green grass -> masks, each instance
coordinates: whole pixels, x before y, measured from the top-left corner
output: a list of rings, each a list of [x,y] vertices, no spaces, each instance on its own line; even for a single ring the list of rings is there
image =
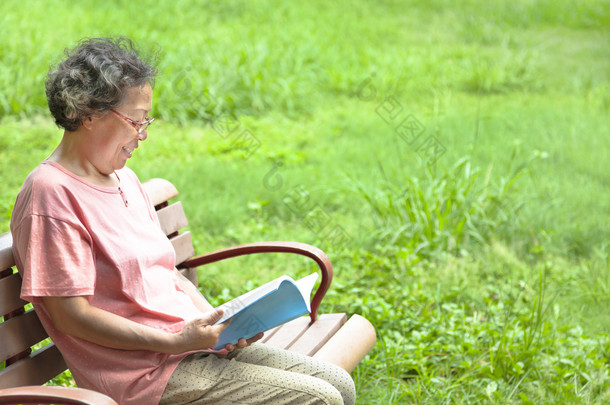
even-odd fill
[[[64,48],[87,36],[126,34],[160,59],[153,114],[158,119],[129,165],[144,179],[163,176],[178,185],[199,252],[257,240],[296,240],[321,246],[329,253],[337,274],[321,310],[364,314],[377,327],[379,344],[354,372],[360,403],[607,403],[610,399],[608,368],[610,361],[610,260],[609,125],[610,99],[610,8],[607,1],[437,1],[322,2],[236,1],[74,2],[52,1],[42,4],[10,0],[0,3],[0,195],[0,231],[7,230],[14,198],[26,174],[54,149],[61,136],[46,113],[43,85],[48,65],[58,61]],[[208,266],[200,281],[205,292],[215,304],[280,274],[305,275],[313,266],[293,257],[272,254]],[[423,146],[433,139],[442,155],[429,155]],[[407,117],[411,127],[398,125]]]

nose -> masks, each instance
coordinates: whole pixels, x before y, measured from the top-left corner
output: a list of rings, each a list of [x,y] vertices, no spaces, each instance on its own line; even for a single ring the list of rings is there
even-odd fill
[[[147,139],[147,130],[141,130],[137,132],[137,138],[139,141],[143,141]]]

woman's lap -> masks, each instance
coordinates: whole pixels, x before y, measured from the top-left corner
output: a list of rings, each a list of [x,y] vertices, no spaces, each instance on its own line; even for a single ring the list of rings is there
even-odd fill
[[[238,350],[226,356],[199,354],[190,355],[182,361],[172,376],[160,404],[202,404],[210,402],[220,403],[265,404],[263,403],[286,404],[354,404],[355,390],[352,379],[346,371],[334,365],[292,352],[273,348],[256,343],[247,348]]]

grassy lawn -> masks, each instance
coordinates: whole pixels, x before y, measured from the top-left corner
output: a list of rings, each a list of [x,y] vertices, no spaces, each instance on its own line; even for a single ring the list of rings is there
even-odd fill
[[[127,2],[60,1],[36,2],[5,0],[0,6],[0,232],[7,231],[13,202],[26,174],[51,152],[62,136],[47,114],[43,83],[49,64],[59,61],[63,50],[85,36],[128,35],[160,62],[152,115],[158,118],[129,164],[141,178],[164,177],[178,185],[199,252],[257,240],[296,240],[323,247],[335,265],[335,281],[320,310],[360,313],[372,321],[378,332],[378,345],[353,373],[361,403],[573,403],[598,404],[610,402],[610,256],[610,137],[610,4],[605,0],[568,1],[353,1],[292,3],[275,1],[170,1]],[[215,304],[281,274],[304,275],[312,269],[310,263],[273,254],[210,266],[200,276],[203,291]]]

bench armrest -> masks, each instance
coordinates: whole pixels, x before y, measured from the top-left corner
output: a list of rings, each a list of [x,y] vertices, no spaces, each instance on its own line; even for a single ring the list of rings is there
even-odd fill
[[[321,270],[322,278],[320,285],[315,294],[311,302],[311,322],[313,323],[317,318],[318,308],[331,283],[333,275],[332,265],[326,254],[318,248],[304,243],[279,241],[273,241],[271,242],[262,242],[239,245],[219,250],[191,258],[182,263],[183,267],[191,268],[225,259],[244,255],[264,253],[290,253],[302,255],[311,258],[317,263]]]
[[[90,390],[72,387],[48,386],[24,386],[14,388],[0,389],[0,404],[53,404],[76,405],[118,405],[115,401],[103,394]]]

